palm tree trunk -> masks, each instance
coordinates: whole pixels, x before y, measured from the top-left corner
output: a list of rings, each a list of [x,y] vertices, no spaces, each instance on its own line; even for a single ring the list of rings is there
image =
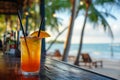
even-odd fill
[[[84,22],[82,30],[80,39],[80,43],[78,51],[77,57],[74,63],[75,65],[79,65],[79,60],[81,53],[83,41],[84,33],[86,23],[87,19],[88,13],[89,8],[86,8],[86,12]]]
[[[74,0],[73,2],[72,15],[71,13],[70,24],[68,30],[67,40],[66,41],[64,50],[63,55],[62,61],[67,61],[67,59],[70,47],[71,43],[72,34],[73,30],[74,22],[76,15],[77,5],[76,7],[77,1],[78,0]]]

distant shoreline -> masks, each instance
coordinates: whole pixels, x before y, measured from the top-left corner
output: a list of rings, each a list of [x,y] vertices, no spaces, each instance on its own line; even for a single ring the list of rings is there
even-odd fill
[[[110,44],[111,46],[111,43],[82,43],[85,44]],[[59,44],[64,44],[64,41],[56,41],[53,43],[59,43],[57,44],[61,43]],[[120,46],[120,43],[113,43],[113,45],[115,45]],[[50,43],[54,41],[49,41],[45,43],[51,44]],[[78,43],[70,43],[73,44],[80,44]]]
[[[63,41],[56,41],[53,43],[58,43],[63,44],[65,42]],[[53,40],[46,42],[49,43],[49,44],[53,42]]]

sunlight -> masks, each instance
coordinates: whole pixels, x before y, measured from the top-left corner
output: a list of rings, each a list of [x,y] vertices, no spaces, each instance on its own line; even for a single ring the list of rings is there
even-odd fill
[[[83,5],[83,1],[81,0],[80,3],[80,5]]]
[[[57,16],[54,12],[53,17],[57,17]]]
[[[93,52],[93,54],[98,55],[100,55],[100,52]]]

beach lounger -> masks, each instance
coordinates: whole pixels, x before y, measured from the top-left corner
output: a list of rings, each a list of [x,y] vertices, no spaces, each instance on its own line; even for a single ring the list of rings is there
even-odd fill
[[[56,49],[52,57],[53,58],[58,60],[62,60],[63,55],[62,55],[58,49]],[[70,55],[69,54],[68,59],[69,62],[73,62],[75,58],[75,56]]]
[[[103,62],[100,60],[93,61],[88,53],[82,53],[81,56],[82,57],[82,61],[80,61],[80,63],[83,62],[85,66],[89,66],[90,69],[93,65],[96,69],[98,66],[98,64],[101,68],[103,66]]]
[[[58,49],[56,50],[55,51],[52,57],[52,58],[60,60],[62,59],[62,56],[59,50]]]

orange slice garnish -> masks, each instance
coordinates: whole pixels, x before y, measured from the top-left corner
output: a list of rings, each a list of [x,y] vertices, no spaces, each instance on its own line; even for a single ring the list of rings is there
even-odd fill
[[[49,35],[48,33],[44,31],[40,31],[40,34],[39,38],[43,38],[50,37],[50,33]],[[38,37],[38,33],[39,31],[36,31],[31,34],[29,35],[33,37]]]

